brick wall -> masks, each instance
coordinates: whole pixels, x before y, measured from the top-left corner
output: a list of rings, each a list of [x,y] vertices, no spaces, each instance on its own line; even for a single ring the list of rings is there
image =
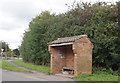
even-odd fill
[[[63,67],[67,67],[74,68],[74,75],[76,76],[82,74],[91,74],[92,72],[92,52],[93,46],[87,37],[83,37],[85,38],[82,38],[73,43],[73,45],[61,46],[56,46],[50,47],[49,45],[49,50],[51,54],[51,72],[56,73],[62,73],[62,69]]]
[[[52,55],[51,58],[51,72],[56,73],[61,73],[62,69],[65,65],[65,58],[62,58],[60,57],[66,55],[64,54],[64,50],[62,46],[58,46],[60,47],[52,47],[50,48],[51,54]]]
[[[91,74],[92,72],[92,49],[93,47],[91,43],[88,39],[89,38],[83,38],[80,40],[76,41],[73,45],[73,49],[75,57],[74,58],[74,62],[75,60],[74,64],[75,76],[82,74]]]
[[[65,55],[65,60],[66,64],[65,62],[66,66],[66,67],[73,68],[74,68],[74,55],[72,49],[72,45],[70,46],[66,46],[66,48],[65,52],[66,50]]]
[[[72,49],[72,45],[70,46],[65,46],[51,47],[49,48],[51,53],[51,72],[56,73],[61,73],[62,72],[62,68],[65,67],[75,68],[74,67],[74,57]]]

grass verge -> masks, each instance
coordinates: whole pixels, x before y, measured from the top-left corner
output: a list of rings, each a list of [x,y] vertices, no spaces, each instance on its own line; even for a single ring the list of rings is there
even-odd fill
[[[0,68],[11,71],[24,72],[31,72],[31,71],[18,68],[19,67],[14,66],[6,61],[2,60],[0,60]]]
[[[75,78],[79,81],[118,81],[118,76],[113,75],[106,72],[101,71],[97,71],[92,74],[90,75],[82,75],[74,77]],[[26,63],[21,60],[14,60],[16,61],[11,61],[14,63],[20,66],[30,69],[37,71],[43,72],[49,74],[50,74],[50,67],[43,66],[37,65],[35,65],[31,63]]]
[[[113,75],[106,72],[100,71],[96,71],[96,72],[90,75],[82,75],[74,77],[75,78],[79,81],[118,81],[118,76]]]
[[[37,71],[43,72],[47,74],[50,74],[50,67],[38,65],[35,65],[31,63],[26,63],[21,60],[14,60],[16,61],[11,61],[14,63],[20,66],[30,69]]]

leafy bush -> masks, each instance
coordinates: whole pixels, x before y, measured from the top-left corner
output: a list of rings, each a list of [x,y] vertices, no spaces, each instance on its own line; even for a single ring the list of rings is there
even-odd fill
[[[118,76],[113,75],[106,72],[100,71],[96,71],[95,73],[88,75],[83,74],[83,75],[76,76],[75,78],[77,78],[78,82],[79,83],[80,82],[81,83],[81,81],[85,81],[85,82],[86,83],[86,81],[92,81],[90,82],[97,83],[98,83],[98,80],[100,82],[105,81],[103,82],[108,81],[113,81],[113,83],[118,81]]]
[[[31,21],[29,25],[29,29],[24,33],[23,41],[21,47],[20,46],[20,51],[24,61],[28,62],[32,62],[36,64],[40,64],[47,65],[50,63],[50,55],[48,51],[48,47],[47,43],[57,39],[57,38],[69,36],[73,36],[78,35],[87,34],[94,46],[93,53],[93,65],[96,67],[103,67],[107,69],[113,68],[112,69],[117,71],[120,66],[120,41],[120,29],[118,25],[119,21],[119,14],[118,12],[119,4],[114,4],[116,5],[110,4],[112,5],[106,5],[108,4],[104,2],[100,2],[98,3],[93,4],[87,3],[77,4],[72,8],[65,13],[56,15],[54,14],[50,14],[50,12],[46,11],[43,12]]]

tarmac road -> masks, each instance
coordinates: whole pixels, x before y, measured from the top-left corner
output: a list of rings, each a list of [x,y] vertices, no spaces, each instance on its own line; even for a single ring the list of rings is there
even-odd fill
[[[47,75],[43,73],[39,72],[30,73],[28,72],[15,72],[4,70],[3,69],[1,73],[0,71],[0,76],[2,73],[2,81],[73,81],[73,79],[61,76],[53,75]]]

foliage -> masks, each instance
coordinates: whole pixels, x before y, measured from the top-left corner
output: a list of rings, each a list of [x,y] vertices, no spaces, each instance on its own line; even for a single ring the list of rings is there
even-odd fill
[[[11,49],[10,49],[6,52],[5,52],[8,57],[11,57],[11,52],[12,54]]]
[[[13,55],[16,56],[18,56],[19,58],[20,54],[19,49],[14,49],[13,51]]]
[[[89,75],[82,75],[74,77],[77,78],[78,81],[114,81],[118,81],[118,76],[115,76],[106,72],[97,71],[93,74]],[[96,83],[97,83],[98,82],[96,82]]]
[[[31,63],[26,63],[21,60],[14,60],[16,61],[11,61],[14,63],[20,66],[30,69],[37,71],[43,72],[49,74],[50,72],[50,68],[46,66],[35,65]]]
[[[5,49],[2,51],[4,52],[9,50],[9,45],[5,42],[0,41],[0,49]],[[1,50],[0,51],[1,53]]]
[[[26,70],[18,68],[15,66],[14,66],[6,61],[2,60],[0,60],[0,68],[12,71],[25,72],[32,72],[27,70]]]
[[[3,56],[11,56],[11,48],[10,50],[9,45],[5,42],[0,41],[0,56],[1,54],[1,49],[3,49],[3,53],[4,51]]]
[[[107,69],[102,67],[95,67],[93,66],[92,70],[93,74],[96,74],[98,72],[105,72],[109,74],[119,76],[120,72],[119,73],[119,68],[117,71],[113,71],[112,68]]]
[[[114,70],[118,70],[118,69],[120,66],[120,41],[120,29],[118,25],[119,21],[119,12],[118,14],[119,8],[119,4],[115,4],[108,5],[107,3],[103,2],[100,2],[92,4],[90,3],[78,3],[75,5],[73,5],[71,9],[70,9],[65,13],[56,15],[54,14],[50,14],[50,12],[46,11],[43,12],[31,21],[29,25],[29,29],[24,33],[24,36],[22,44],[20,48],[21,55],[23,56],[23,60],[27,62],[31,62],[37,64],[45,64],[45,65],[49,64],[50,60],[50,56],[48,52],[48,47],[47,43],[57,39],[57,38],[71,36],[86,34],[87,34],[94,46],[93,53],[93,65],[97,67],[103,67],[107,69],[111,68]]]

